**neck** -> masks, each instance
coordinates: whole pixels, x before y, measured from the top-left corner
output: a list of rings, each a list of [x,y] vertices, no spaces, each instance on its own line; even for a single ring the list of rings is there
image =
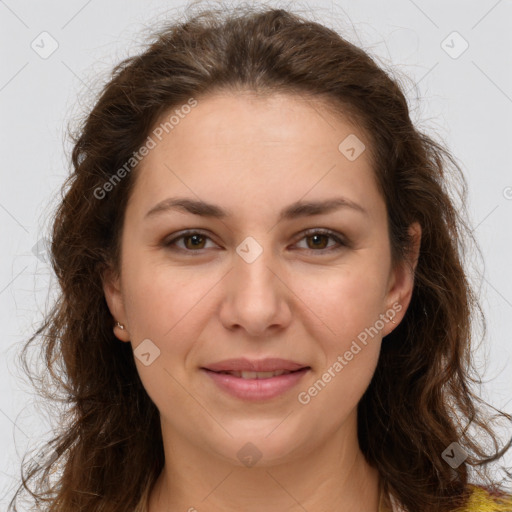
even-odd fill
[[[150,493],[148,512],[198,512],[205,509],[211,512],[239,511],[256,512],[263,510],[285,512],[319,512],[327,510],[349,510],[355,512],[377,512],[379,500],[379,476],[377,470],[368,464],[359,448],[354,421],[347,421],[324,445],[305,448],[299,456],[288,456],[284,462],[263,463],[264,458],[252,467],[235,465],[220,456],[216,456],[190,443],[186,439],[165,435],[165,423],[162,424],[164,436],[165,466]]]

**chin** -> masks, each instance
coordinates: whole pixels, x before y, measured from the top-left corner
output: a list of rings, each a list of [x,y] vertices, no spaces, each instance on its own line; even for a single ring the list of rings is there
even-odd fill
[[[233,437],[225,437],[220,445],[211,445],[211,450],[226,462],[230,464],[242,467],[269,467],[292,462],[300,457],[306,455],[307,450],[312,450],[313,446],[308,446],[308,440],[301,437],[296,439],[291,431],[278,425],[285,419],[281,418],[277,422],[273,419],[271,428],[251,429],[246,429],[242,428],[238,431],[227,429]]]

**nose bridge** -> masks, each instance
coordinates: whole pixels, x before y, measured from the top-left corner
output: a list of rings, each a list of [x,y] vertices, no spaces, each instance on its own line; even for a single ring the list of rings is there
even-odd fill
[[[270,295],[273,295],[277,284],[275,274],[269,269],[276,266],[273,256],[273,252],[270,246],[270,236],[265,240],[257,240],[251,236],[247,236],[236,248],[237,257],[235,259],[235,266],[233,276],[237,283],[237,291],[242,293],[246,290],[253,301],[259,298],[270,300]]]
[[[229,274],[229,290],[227,303],[223,309],[223,320],[226,326],[237,324],[252,334],[261,334],[269,327],[276,324],[283,324],[288,317],[286,313],[285,287],[281,281],[275,274],[279,274],[277,261],[273,256],[273,251],[269,245],[270,236],[266,239],[267,243],[258,241],[252,237],[247,237],[237,246],[233,270]]]

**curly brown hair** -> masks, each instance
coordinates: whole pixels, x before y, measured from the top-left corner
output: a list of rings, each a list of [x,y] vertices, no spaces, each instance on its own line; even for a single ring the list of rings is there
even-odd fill
[[[349,118],[368,135],[376,180],[387,209],[393,264],[403,261],[410,247],[408,227],[417,220],[422,228],[421,250],[417,264],[413,296],[402,323],[386,337],[375,374],[358,407],[358,436],[362,452],[383,478],[387,490],[413,512],[447,512],[465,504],[469,497],[470,469],[494,492],[503,492],[503,486],[489,477],[489,463],[501,457],[511,443],[502,448],[484,408],[489,406],[471,387],[481,382],[472,362],[472,325],[479,320],[485,335],[485,319],[464,268],[468,246],[478,247],[468,225],[464,206],[467,184],[457,161],[443,146],[412,125],[406,98],[399,84],[366,53],[329,28],[283,9],[242,6],[234,9],[206,9],[160,30],[142,53],[118,64],[74,137],[72,156],[73,171],[62,187],[62,198],[53,220],[51,262],[62,291],[42,324],[22,349],[20,360],[35,386],[35,372],[26,362],[27,349],[38,339],[51,382],[39,379],[41,395],[66,405],[58,420],[62,428],[46,446],[50,449],[37,465],[30,461],[9,510],[16,510],[16,500],[24,489],[49,512],[80,511],[124,512],[134,509],[162,471],[164,459],[159,413],[139,379],[130,343],[119,343],[112,331],[113,321],[105,300],[101,274],[108,266],[119,270],[120,238],[126,205],[134,183],[137,167],[126,168],[165,111],[216,91],[250,90],[263,94],[283,93],[307,95],[325,102],[332,111]],[[455,441],[469,454],[465,462],[454,471],[441,457],[444,450]],[[469,431],[469,427],[493,440],[493,454]],[[498,416],[510,420],[512,416],[494,409]],[[108,200],[97,199],[108,190]]]

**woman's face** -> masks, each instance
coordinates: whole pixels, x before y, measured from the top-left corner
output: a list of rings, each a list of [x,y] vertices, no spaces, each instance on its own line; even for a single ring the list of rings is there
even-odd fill
[[[135,352],[135,362],[146,391],[160,411],[164,441],[183,443],[240,465],[261,457],[259,465],[303,456],[341,433],[355,435],[356,407],[375,371],[382,339],[400,322],[409,303],[414,279],[406,265],[392,270],[385,203],[377,190],[364,134],[340,119],[332,117],[319,103],[310,103],[298,96],[278,95],[260,99],[248,93],[216,94],[198,100],[198,104],[169,129],[152,132],[155,145],[142,161],[126,211],[122,237],[121,279],[105,279],[104,289],[111,313],[126,328],[115,332],[121,340],[130,341]],[[300,371],[283,375],[240,373],[222,374],[217,372],[249,369]],[[170,205],[171,200],[188,201],[189,208]],[[232,359],[245,359],[246,367],[239,362],[222,363]],[[321,206],[335,200],[339,202],[330,208]],[[193,206],[196,201],[216,206]],[[181,239],[184,229],[192,232]],[[414,266],[417,252],[410,259]]]

